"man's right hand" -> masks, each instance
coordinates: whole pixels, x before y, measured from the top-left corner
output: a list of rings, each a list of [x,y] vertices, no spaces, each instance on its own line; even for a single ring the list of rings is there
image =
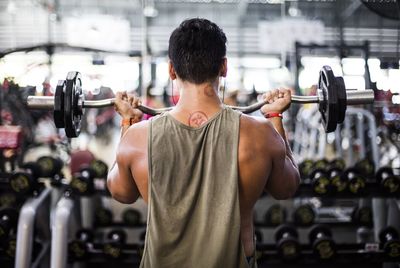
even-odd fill
[[[141,103],[139,98],[134,96],[135,95],[128,95],[126,91],[122,92],[118,92],[117,91],[114,105],[115,109],[120,115],[123,119],[128,119],[132,118],[138,121],[140,121],[143,115],[143,113],[138,109],[137,108]]]
[[[264,94],[263,95],[263,100],[266,104],[260,108],[261,112],[265,115],[266,113],[273,112],[283,113],[285,111],[290,107],[291,101],[291,91],[290,89],[286,89],[280,88],[282,89],[276,89],[269,91]]]

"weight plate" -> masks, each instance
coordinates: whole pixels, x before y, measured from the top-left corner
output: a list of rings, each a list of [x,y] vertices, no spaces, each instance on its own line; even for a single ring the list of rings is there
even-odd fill
[[[394,240],[392,241],[388,241],[390,242],[385,243],[384,247],[384,251],[389,258],[398,259],[400,258],[400,241],[398,240]]]
[[[373,176],[375,172],[375,165],[368,157],[357,162],[354,167],[363,175],[366,176]]]
[[[69,72],[67,76],[66,83],[65,93],[64,98],[64,114],[65,128],[66,136],[70,138],[77,137],[80,133],[81,127],[81,123],[83,111],[83,107],[82,107],[84,96],[83,98],[82,89],[81,76],[79,72]]]
[[[346,167],[346,164],[344,159],[342,158],[336,158],[334,159],[329,162],[329,166],[331,169],[334,168],[338,169],[343,171]]]
[[[65,127],[64,118],[64,97],[65,87],[66,85],[65,80],[59,80],[55,91],[54,100],[54,107],[53,114],[55,125],[58,128],[63,128]]]
[[[324,159],[320,159],[316,161],[315,162],[313,166],[313,169],[326,169],[328,166],[329,162],[328,160],[323,158]]]
[[[76,232],[76,239],[83,241],[90,242],[92,242],[94,238],[93,230],[92,232],[90,229],[81,229]]]
[[[293,214],[293,220],[296,226],[310,226],[314,223],[316,216],[316,214],[312,205],[308,204],[304,204],[296,208]]]
[[[348,179],[343,177],[342,174],[342,169],[335,168],[331,168],[328,172],[331,181],[332,191],[335,193],[340,193],[344,192],[347,188]]]
[[[323,234],[323,235],[328,237],[332,237],[332,233],[330,229],[324,225],[320,224],[318,224],[311,229],[309,233],[309,241],[314,242],[317,238],[318,234]]]
[[[96,178],[101,178],[106,179],[107,177],[108,171],[108,167],[106,163],[100,160],[93,160],[90,165],[93,170],[94,170],[96,174]]]
[[[347,107],[347,97],[345,85],[344,81],[342,77],[336,77],[337,99],[338,97],[338,107],[337,112],[338,110],[338,116],[337,120],[339,124],[343,123],[344,119],[345,119],[345,115]]]
[[[299,164],[299,168],[300,174],[302,179],[308,178],[312,170],[314,165],[314,161],[309,159],[307,159],[303,161]]]
[[[285,208],[278,204],[274,204],[268,209],[265,215],[265,222],[269,225],[273,226],[277,226],[285,222],[287,217],[287,213]]]
[[[278,254],[282,260],[287,261],[293,261],[299,258],[300,254],[300,249],[301,251],[300,245],[298,241],[293,239],[282,239],[278,244]]]
[[[141,225],[141,216],[140,212],[135,209],[129,208],[125,210],[122,215],[123,222],[127,225],[132,226],[137,226]]]
[[[84,260],[88,258],[88,248],[85,242],[77,240],[70,242],[68,246],[68,257],[72,259],[73,260]]]
[[[13,174],[12,174],[9,179],[9,183],[12,190],[17,194],[23,196],[23,195],[27,195],[31,193],[35,185],[35,181],[33,177],[30,174],[22,172],[17,172]]]
[[[329,66],[323,66],[320,72],[319,81],[318,83],[320,92],[319,110],[321,114],[322,122],[327,133],[335,131],[338,121],[338,89],[336,85],[336,79],[333,72]]]
[[[373,224],[372,211],[370,207],[364,207],[358,208],[360,207],[355,207],[351,215],[352,221],[352,222],[357,224],[358,225],[368,227],[372,227]]]
[[[112,212],[108,209],[104,208],[97,208],[95,212],[95,224],[99,226],[109,226],[112,224],[113,218]]]
[[[286,234],[294,238],[298,238],[298,233],[296,229],[292,226],[289,224],[283,224],[276,229],[275,234],[275,241],[278,241],[283,238],[284,234]]]
[[[314,255],[319,259],[322,260],[328,260],[333,258],[336,254],[336,246],[332,239],[328,238],[320,238],[322,239],[317,239],[313,244]]]
[[[57,174],[59,174],[63,166],[63,162],[60,159],[49,156],[43,156],[37,159],[37,164],[40,166],[41,170],[41,175],[42,177],[51,178],[55,176]]]
[[[378,235],[379,236],[379,240],[382,244],[383,243],[387,242],[386,236],[391,235],[389,236],[393,237],[391,238],[396,240],[399,239],[399,234],[397,230],[397,229],[392,226],[387,226],[387,227],[381,230]]]

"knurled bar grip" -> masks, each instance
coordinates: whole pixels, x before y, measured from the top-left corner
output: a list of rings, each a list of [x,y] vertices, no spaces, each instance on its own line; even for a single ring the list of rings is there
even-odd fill
[[[373,103],[374,99],[374,91],[370,89],[364,90],[346,90],[347,98],[347,104],[349,105],[366,104]],[[28,96],[27,100],[27,104],[28,108],[33,109],[37,109],[50,110],[54,109],[54,97],[48,96]],[[108,98],[110,99],[96,100],[84,100],[82,104],[82,108],[101,108],[106,107],[113,106],[116,98]],[[298,103],[302,104],[313,103],[318,103],[321,101],[317,95],[312,96],[308,96],[292,95],[291,98],[292,103]],[[258,102],[249,106],[227,106],[233,109],[247,114],[255,111],[261,108],[266,102]],[[141,104],[137,108],[143,112],[143,113],[151,115],[157,115],[170,110],[174,107],[160,108],[162,109],[155,109]]]

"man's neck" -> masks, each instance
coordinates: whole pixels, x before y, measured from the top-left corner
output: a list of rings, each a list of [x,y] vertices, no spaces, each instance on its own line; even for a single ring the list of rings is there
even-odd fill
[[[191,112],[200,110],[204,112],[210,113],[214,113],[222,108],[222,103],[218,96],[217,91],[219,85],[218,80],[212,83],[195,84],[187,82],[182,82],[178,83],[178,85],[180,92],[179,102],[177,103],[176,108],[177,111],[184,111]]]
[[[174,117],[181,122],[192,127],[199,127],[207,122],[211,117],[222,109],[223,105],[217,94],[218,84],[218,80],[212,83],[196,84],[185,82],[178,82],[177,85],[180,91],[180,98],[175,108],[169,113]]]

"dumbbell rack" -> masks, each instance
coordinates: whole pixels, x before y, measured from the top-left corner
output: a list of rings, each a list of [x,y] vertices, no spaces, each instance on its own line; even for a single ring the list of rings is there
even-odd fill
[[[50,238],[50,217],[49,213],[51,206],[51,189],[45,189],[36,197],[32,197],[27,200],[22,207],[20,213],[17,230],[17,244],[15,260],[15,267],[23,268],[34,267],[47,267],[48,260],[46,260],[47,253],[49,250],[49,244],[44,244],[42,248],[42,252],[38,255],[37,259],[32,263],[33,240],[35,227],[41,229],[41,234],[46,238]]]

